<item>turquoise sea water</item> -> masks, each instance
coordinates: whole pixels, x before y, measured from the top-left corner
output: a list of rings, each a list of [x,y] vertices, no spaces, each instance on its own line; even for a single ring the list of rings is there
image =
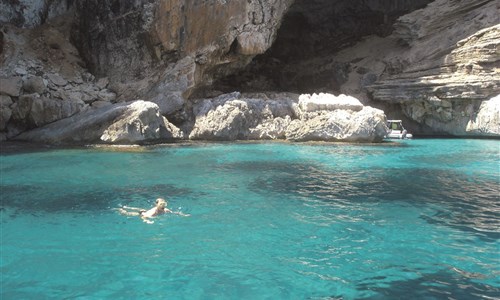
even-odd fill
[[[157,146],[130,151],[102,149],[60,149],[1,155],[1,299],[462,299],[491,299],[500,297],[500,142],[490,140],[419,139],[376,145],[258,143],[201,144]],[[151,207],[156,197],[166,197],[170,208],[190,213],[190,217],[167,215],[156,218],[154,224],[143,223],[139,218],[122,216],[112,209],[122,205]]]

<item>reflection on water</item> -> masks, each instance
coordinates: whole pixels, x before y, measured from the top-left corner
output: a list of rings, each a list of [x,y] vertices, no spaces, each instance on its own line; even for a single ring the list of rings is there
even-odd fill
[[[395,169],[389,168],[365,169],[349,171],[327,171],[313,164],[299,164],[264,162],[266,163],[242,163],[230,166],[246,172],[259,172],[260,176],[249,184],[250,190],[264,194],[285,194],[301,199],[314,199],[331,203],[332,205],[349,206],[355,203],[378,202],[405,202],[415,206],[421,206],[433,203],[445,207],[446,214],[438,214],[431,216],[421,216],[429,222],[450,226],[462,230],[472,232],[480,237],[494,241],[500,238],[500,188],[497,181],[487,177],[480,177],[471,178],[464,175],[450,170],[430,169]],[[266,170],[273,170],[272,174],[266,176]]]

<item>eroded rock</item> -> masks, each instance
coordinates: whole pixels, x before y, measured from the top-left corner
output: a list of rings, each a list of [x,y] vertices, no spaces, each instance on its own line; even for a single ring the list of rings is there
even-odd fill
[[[404,52],[396,52],[391,56],[400,60],[400,66],[393,69],[392,74],[384,75],[374,84],[370,88],[373,98],[379,101],[400,104],[405,114],[412,119],[432,129],[434,133],[464,136],[494,136],[496,131],[489,126],[480,130],[477,116],[483,101],[490,103],[489,99],[500,93],[500,76],[498,70],[500,59],[499,51],[500,43],[500,30],[498,10],[498,4],[494,1],[475,0],[471,1],[454,1],[436,0],[426,8],[401,17],[395,25],[396,30],[392,37],[404,42],[409,48],[403,48]],[[484,106],[494,109],[489,103]]]
[[[47,76],[51,83],[52,83],[57,86],[64,86],[69,82],[57,73],[55,74],[48,74]]]
[[[166,119],[160,115],[159,108],[156,104],[150,102],[140,101],[135,101],[127,105],[126,111],[116,121],[106,128],[100,137],[101,141],[109,143],[133,143],[163,139],[180,138],[180,131],[166,121]]]
[[[30,76],[23,81],[23,88],[24,92],[28,94],[35,93],[41,94],[45,92],[46,88],[45,82],[44,81],[42,77],[38,76]]]
[[[291,117],[288,115],[283,118],[282,117],[278,117],[271,119],[267,119],[263,121],[255,127],[249,129],[248,139],[253,140],[269,140],[286,139],[286,132],[290,125],[291,121]]]
[[[0,79],[0,94],[16,97],[20,95],[21,90],[22,86],[22,78],[17,76],[13,76],[15,77],[1,78]]]
[[[476,135],[478,131],[481,135],[488,136],[500,136],[500,94],[490,99],[482,102],[478,112],[475,118],[471,119],[467,125],[466,130],[469,135]]]
[[[363,108],[363,104],[357,99],[351,96],[346,95],[342,94],[338,96],[326,93],[308,95],[310,94],[304,94],[299,97],[299,106],[303,112],[311,112],[321,110],[334,110],[338,109],[347,110],[359,111]]]
[[[12,111],[10,107],[13,103],[10,97],[6,95],[0,95],[0,131],[4,131],[6,128],[6,126],[11,117],[12,113]]]
[[[95,78],[82,67],[76,49],[69,43],[68,37],[63,34],[69,29],[66,23],[55,22],[32,29],[21,29],[7,24],[2,28],[4,45],[0,75],[0,98],[9,99],[12,103],[2,105],[2,111],[0,123],[0,131],[5,133],[5,138],[11,138],[25,131],[51,123],[74,115],[87,109],[90,104],[98,100],[102,100],[97,106],[104,106],[104,102],[111,103],[117,97],[113,91],[98,87],[107,85],[106,81],[94,82]]]
[[[24,18],[30,16],[34,20],[8,19],[23,26],[42,25],[30,31],[7,25],[1,34],[2,57],[0,94],[12,97],[13,102],[1,110],[0,131],[8,130],[9,137],[36,126],[42,126],[81,111],[89,105],[94,108],[112,107],[111,103],[133,99],[146,99],[158,104],[160,115],[183,116],[175,121],[182,126],[192,139],[223,139],[274,138],[342,140],[357,139],[367,141],[380,139],[379,112],[373,111],[345,96],[345,102],[330,102],[331,94],[303,95],[301,101],[289,96],[247,95],[232,94],[191,103],[189,99],[211,94],[206,90],[218,78],[224,77],[245,66],[257,55],[266,52],[274,41],[279,27],[287,29],[261,62],[273,80],[268,80],[256,71],[238,81],[265,90],[278,86],[317,91],[332,90],[355,96],[366,104],[373,99],[396,107],[411,119],[437,133],[482,136],[496,136],[495,114],[496,107],[491,99],[500,91],[498,72],[500,30],[496,1],[476,0],[467,1],[427,0],[391,2],[316,1],[314,5],[305,0],[193,1],[108,1],[86,0],[74,2],[38,1],[22,11],[17,1],[3,2],[0,20],[8,13]],[[124,121],[130,130],[123,134],[131,139],[154,136],[143,121],[136,123]],[[428,7],[403,16],[395,24],[396,30],[391,34],[391,23],[401,14],[428,3]],[[67,11],[73,5],[77,14],[64,17],[67,23],[49,18]],[[343,15],[352,10],[367,13],[364,22],[353,22],[357,17]],[[116,125],[116,130],[107,132],[107,141],[121,140],[121,134],[115,133],[123,125]],[[71,27],[72,37],[85,59],[84,63],[75,47],[69,43]],[[347,119],[370,125],[366,128],[348,125]],[[282,18],[293,1],[293,6],[282,25]],[[351,48],[344,48],[356,41],[360,42]],[[379,35],[362,38],[367,33]]]
[[[87,110],[73,116],[18,135],[15,139],[20,140],[57,144],[66,143],[97,143],[101,142],[112,143],[138,143],[157,140],[177,138],[181,137],[180,131],[174,126],[168,123],[164,117],[160,115],[158,106],[151,102],[139,100],[130,102],[114,104],[97,109]]]
[[[359,100],[344,95],[336,97],[328,94],[319,95],[302,95],[298,97],[290,97],[290,94],[283,94],[274,99],[266,99],[248,98],[238,93],[233,93],[220,96],[213,99],[204,99],[197,103],[193,109],[195,120],[193,128],[189,136],[190,139],[217,140],[258,139],[286,139],[296,141],[342,141],[365,142],[380,142],[387,133],[386,117],[383,111],[366,106],[360,105]],[[272,107],[279,107],[276,111],[289,113],[274,114]],[[282,107],[286,105],[286,110]]]
[[[27,128],[31,128],[40,127],[49,123],[69,117],[81,111],[85,110],[86,106],[82,101],[65,101],[58,99],[47,98],[35,93],[33,94],[28,94],[20,96],[18,100],[12,105],[12,120],[19,124],[25,124]]]
[[[230,73],[248,64],[253,56],[266,52],[273,42],[282,17],[293,0],[205,1],[150,1],[120,2],[96,0],[83,0],[76,3],[76,25],[73,34],[80,50],[92,71],[98,76],[107,76],[118,95],[143,98],[158,104],[162,114],[170,114],[181,108],[192,93],[209,85],[215,79]],[[118,101],[128,100],[118,97]]]
[[[324,111],[313,113],[305,113],[302,119],[292,121],[286,131],[286,139],[296,141],[337,141],[360,142],[381,142],[387,133],[386,117],[383,111],[370,107],[365,107],[359,111],[345,110],[339,109],[332,111]]]

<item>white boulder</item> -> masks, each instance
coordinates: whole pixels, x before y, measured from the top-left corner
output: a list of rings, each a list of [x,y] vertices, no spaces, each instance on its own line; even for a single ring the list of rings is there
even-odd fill
[[[299,100],[299,105],[300,109],[304,112],[311,112],[321,110],[326,110],[330,111],[338,109],[347,110],[360,111],[364,106],[358,99],[351,96],[346,95],[342,94],[338,96],[332,94],[324,93],[317,94],[304,94],[300,95]]]
[[[472,133],[476,133],[480,134],[484,136],[500,136],[500,94],[490,99],[482,102],[480,106],[476,116],[468,122],[466,130],[469,134]]]
[[[286,139],[296,141],[337,141],[360,142],[378,142],[382,141],[387,132],[386,117],[383,111],[367,106],[359,111],[354,111],[338,109],[334,111],[323,111],[320,113],[306,113],[303,119],[297,119],[291,122],[286,131]]]
[[[378,142],[382,140],[387,132],[386,117],[383,111],[362,105],[356,98],[343,95],[337,97],[329,94],[311,95],[302,95],[298,98],[286,93],[273,98],[248,98],[238,93],[231,93],[212,99],[204,99],[195,104],[193,108],[193,113],[195,117],[193,128],[189,136],[190,139],[214,140],[275,139],[285,139],[297,141],[343,141]]]
[[[182,138],[182,134],[180,130],[166,120],[159,112],[159,107],[154,103],[141,100],[111,105],[96,109],[90,109],[73,116],[21,134],[14,139],[56,144],[65,143],[92,143],[96,142],[128,144],[146,142],[154,140]]]

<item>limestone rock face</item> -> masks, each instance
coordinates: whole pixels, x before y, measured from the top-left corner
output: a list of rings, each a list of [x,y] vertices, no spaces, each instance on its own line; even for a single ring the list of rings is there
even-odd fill
[[[490,99],[482,102],[478,112],[475,118],[471,119],[467,125],[466,131],[472,135],[479,131],[482,135],[489,136],[500,136],[500,94]]]
[[[10,97],[5,95],[0,95],[0,131],[4,131],[6,128],[6,126],[11,117],[12,113],[12,111],[10,107],[13,103]]]
[[[193,107],[195,118],[193,129],[189,135],[189,139],[218,140],[257,139],[286,139],[296,141],[342,141],[365,142],[380,142],[387,133],[386,118],[383,111],[366,106],[360,105],[359,100],[343,95],[336,97],[329,94],[296,96],[289,94],[278,94],[272,99],[247,98],[238,93],[232,93],[213,99],[203,99]]]
[[[41,24],[47,19],[64,13],[71,9],[73,1],[59,0],[20,0],[16,1],[4,1],[0,2],[0,24],[5,23],[13,24],[19,27],[33,27]]]
[[[40,128],[25,132],[14,138],[17,140],[57,144],[64,143],[93,143],[97,142],[130,144],[128,143],[138,143],[156,140],[179,138],[181,137],[181,132],[160,115],[158,106],[155,103],[140,100],[136,101],[115,104],[93,110],[88,110],[65,119],[60,120]]]
[[[14,77],[4,78],[0,78],[0,94],[4,94],[10,96],[14,96],[16,97],[20,95],[20,93],[22,86],[22,81],[21,77],[16,76]]]
[[[275,99],[266,99],[250,97],[249,98],[243,97],[240,93],[236,93],[226,94],[213,99],[204,99],[197,103],[193,107],[193,113],[195,120],[193,128],[188,137],[194,140],[225,140],[248,139],[252,130],[264,121],[273,119],[279,117],[283,117],[294,115],[294,111],[292,107],[294,102],[293,96],[285,94],[275,95]],[[254,132],[252,136],[256,136],[260,134]],[[281,132],[278,136],[284,136]]]
[[[97,79],[81,66],[82,62],[75,47],[68,42],[68,18],[61,17],[35,28],[23,29],[8,25],[2,26],[2,48],[0,52],[0,93],[1,103],[0,132],[4,138],[10,139],[25,131],[40,127],[59,120],[70,117],[91,107],[111,105],[116,100],[116,93],[107,87],[108,83],[105,79]]]
[[[439,58],[443,61],[428,61],[424,64],[414,66],[406,69],[401,73],[380,81],[372,87],[374,97],[379,100],[397,102],[418,101],[427,100],[431,97],[436,97],[443,100],[460,100],[464,99],[479,100],[487,99],[500,90],[499,66],[500,58],[500,25],[496,25],[481,30],[464,39],[457,42],[456,47],[448,54]]]
[[[286,133],[286,138],[295,141],[336,141],[359,142],[381,142],[387,133],[386,119],[385,114],[381,110],[370,107],[365,107],[359,111],[340,110],[330,111],[324,111],[320,113],[306,113],[301,120],[294,120],[288,127]]]
[[[29,128],[41,127],[42,126],[55,121],[69,117],[81,111],[85,110],[87,106],[81,101],[65,101],[57,99],[53,99],[41,97],[37,93],[33,94],[22,95],[12,107],[13,113],[12,120],[19,124],[25,124]]]
[[[470,125],[475,123],[477,113],[482,107],[482,101],[486,101],[500,93],[500,16],[498,12],[500,7],[497,1],[474,0],[470,1],[451,1],[437,0],[424,9],[419,10],[400,18],[395,25],[396,30],[392,37],[407,44],[406,52],[395,55],[396,59],[388,60],[392,69],[390,74],[382,75],[378,81],[370,87],[373,98],[379,101],[401,104],[404,113],[413,120],[432,129],[434,132],[455,135],[493,135],[491,130],[482,131]]]
[[[287,129],[290,125],[291,121],[291,117],[288,115],[284,117],[277,117],[272,119],[268,119],[264,120],[254,128],[250,128],[249,131],[248,139],[253,140],[267,140],[286,139],[286,133]]]
[[[299,105],[302,111],[307,112],[322,110],[334,110],[338,109],[359,111],[359,110],[363,109],[363,104],[357,99],[351,96],[345,95],[333,96],[335,95],[324,93],[318,94],[304,94],[299,97]]]
[[[192,0],[170,1],[135,1],[83,0],[76,3],[76,25],[73,30],[76,43],[92,71],[99,76],[108,76],[114,88],[121,94],[131,97],[139,95],[158,104],[163,114],[168,114],[178,110],[188,96],[198,87],[210,84],[213,79],[229,73],[248,63],[252,57],[267,50],[274,40],[277,29],[282,17],[292,0],[207,1]]]
[[[102,142],[115,143],[131,143],[150,140],[156,140],[162,138],[172,138],[181,132],[171,132],[167,130],[168,123],[165,118],[160,115],[158,106],[150,102],[140,101],[136,101],[129,104],[126,111],[118,120],[110,125],[103,133],[100,138]]]
[[[381,108],[393,119],[403,119],[411,132],[419,134],[469,135],[467,128],[471,119],[462,117],[467,113],[466,109],[478,111],[481,103],[500,93],[500,60],[499,43],[500,5],[498,1],[488,0],[454,1],[446,0],[424,1],[358,1],[296,0],[285,16],[273,45],[264,55],[256,57],[248,67],[240,72],[216,82],[216,88],[220,90],[261,91],[269,90],[308,93],[320,91],[336,94],[342,93],[354,96],[363,103]],[[471,134],[482,136],[480,132],[474,130]]]
[[[239,90],[244,92],[267,91],[287,91],[297,93],[308,93],[323,92],[353,94],[339,89],[351,71],[350,63],[365,57],[356,53],[352,53],[346,62],[336,62],[330,58],[337,52],[356,43],[365,36],[373,35],[386,36],[391,33],[393,22],[400,16],[423,7],[434,0],[399,0],[395,1],[383,0],[356,1],[348,0],[295,0],[284,16],[272,47],[264,54],[256,57],[246,69],[216,83],[218,89],[225,91]]]
[[[157,104],[160,114],[173,121],[192,139],[216,139],[227,140],[257,138],[267,139],[284,138],[299,140],[317,139],[332,140],[378,140],[383,130],[378,112],[368,110],[364,104],[382,107],[395,118],[413,121],[412,133],[446,134],[466,136],[498,136],[495,118],[497,97],[500,92],[500,17],[498,0],[453,1],[449,0],[356,1],[344,0],[268,0],[226,1],[185,0],[171,1],[149,0],[124,1],[106,0],[20,0],[0,2],[0,93],[2,110],[0,116],[0,139],[11,138],[35,127],[41,127],[89,110],[112,109],[118,103],[141,98]],[[156,138],[146,123],[125,122],[106,132],[106,142]],[[293,96],[268,91],[292,91],[298,94],[323,91],[329,94]],[[155,119],[151,117],[151,128],[171,128]],[[366,128],[355,128],[347,124],[352,121],[370,125]],[[330,94],[350,94],[361,102],[347,96],[335,97]],[[244,95],[227,93],[235,90],[248,92]],[[233,73],[247,66],[247,72]]]
[[[43,94],[46,90],[46,86],[44,81],[42,77],[38,76],[26,76],[26,78],[23,82],[23,89],[25,93],[32,93]]]

